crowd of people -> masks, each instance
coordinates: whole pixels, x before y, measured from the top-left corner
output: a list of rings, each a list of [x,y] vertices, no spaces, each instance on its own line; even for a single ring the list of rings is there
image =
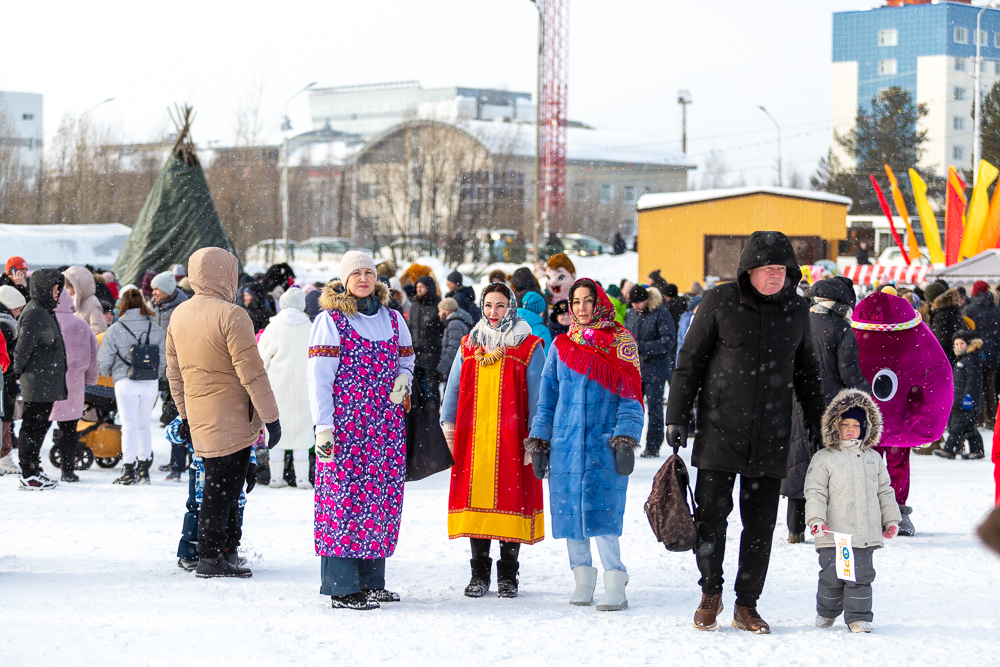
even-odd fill
[[[657,458],[664,443],[676,453],[693,439],[695,517],[704,529],[696,553],[702,597],[694,616],[695,629],[714,630],[722,605],[726,535],[737,479],[742,527],[733,626],[758,634],[771,632],[756,608],[767,573],[780,496],[788,497],[788,542],[802,544],[811,532],[820,560],[816,625],[829,628],[840,614],[853,632],[871,631],[873,554],[888,538],[916,535],[907,505],[910,448],[882,446],[884,394],[863,372],[852,316],[861,293],[848,279],[834,277],[806,284],[789,240],[780,232],[756,232],[747,240],[734,281],[681,292],[656,269],[642,282],[605,284],[577,274],[571,258],[556,252],[539,267],[489,273],[479,296],[457,269],[440,282],[431,267],[415,263],[403,269],[353,250],[344,255],[335,281],[301,284],[287,263],[253,276],[241,274],[234,254],[207,247],[164,273],[145,272],[122,288],[111,273],[80,266],[36,270],[12,256],[0,281],[0,367],[4,368],[1,471],[21,474],[21,489],[48,490],[59,484],[42,470],[39,452],[53,420],[63,483],[77,482],[78,428],[94,385],[113,388],[121,428],[122,486],[149,483],[152,458],[150,421],[158,398],[172,451],[166,479],[180,482],[189,469],[189,491],[177,565],[202,577],[250,577],[252,573],[239,553],[246,495],[258,485],[314,491],[314,547],[321,560],[321,591],[339,609],[369,610],[401,599],[386,587],[385,563],[398,545],[409,453],[424,446],[407,426],[411,410],[430,418],[451,454],[448,538],[470,540],[469,598],[484,597],[493,585],[492,542],[497,540],[496,595],[518,597],[523,546],[551,537],[565,540],[574,583],[570,604],[593,606],[598,577],[590,549],[594,541],[603,567],[603,593],[594,606],[603,612],[627,609],[628,572],[620,544],[633,457]],[[994,428],[1000,372],[1000,297],[985,283],[952,288],[940,281],[911,289],[878,289],[914,316],[906,327],[926,322],[952,366],[954,394],[946,437],[915,449],[949,459],[985,457],[980,428]],[[833,533],[853,535],[857,576],[850,582],[838,576]]]

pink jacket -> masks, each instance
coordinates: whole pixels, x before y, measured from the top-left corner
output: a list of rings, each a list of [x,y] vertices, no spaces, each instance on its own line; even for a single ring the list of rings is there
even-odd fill
[[[79,419],[83,415],[84,405],[84,389],[86,384],[96,384],[98,377],[98,367],[97,362],[99,346],[95,335],[86,321],[75,314],[73,300],[67,290],[62,290],[55,312],[65,343],[67,362],[66,384],[69,398],[54,404],[50,418],[53,421],[67,421]]]

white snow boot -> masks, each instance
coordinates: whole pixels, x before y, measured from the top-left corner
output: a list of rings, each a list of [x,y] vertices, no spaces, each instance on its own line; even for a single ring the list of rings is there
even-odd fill
[[[0,459],[0,476],[7,474],[19,474],[21,471],[20,467],[12,458],[11,454],[9,453],[1,458]]]
[[[864,621],[856,621],[849,624],[850,631],[853,633],[871,633],[871,623]]]
[[[275,455],[274,457],[270,457],[268,463],[270,474],[269,488],[284,488],[290,486],[283,478],[283,468],[284,462],[283,457]]]
[[[576,582],[576,587],[571,597],[570,604],[578,606],[591,606],[597,578],[597,568],[586,566],[579,566],[572,569]]]
[[[627,608],[628,602],[625,593],[625,588],[628,582],[628,576],[625,571],[604,571],[605,592],[595,608],[600,611],[617,611]]]
[[[815,626],[819,628],[829,628],[833,626],[837,618],[830,618],[817,615],[815,621]]]
[[[294,467],[296,484],[296,488],[302,490],[311,490],[312,486],[309,482],[309,467],[308,454],[305,460],[294,459],[293,463]]]

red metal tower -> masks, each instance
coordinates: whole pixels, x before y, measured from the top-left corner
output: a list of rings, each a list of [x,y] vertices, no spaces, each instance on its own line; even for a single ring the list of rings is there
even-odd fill
[[[541,186],[538,191],[540,210],[547,229],[559,232],[565,231],[566,175],[567,163],[566,147],[567,109],[569,0],[543,0],[543,20],[541,122]]]

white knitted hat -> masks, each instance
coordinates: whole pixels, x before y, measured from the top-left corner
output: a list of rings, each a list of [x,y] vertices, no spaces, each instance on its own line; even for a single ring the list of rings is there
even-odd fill
[[[0,302],[11,311],[17,308],[25,307],[26,301],[21,292],[14,287],[9,285],[4,285],[0,287]]]
[[[287,309],[291,309],[300,311],[304,311],[306,305],[305,294],[303,290],[297,287],[293,287],[284,292],[280,298],[279,303],[282,310]]]
[[[357,251],[349,251],[343,255],[340,265],[340,278],[346,290],[347,279],[354,271],[364,268],[368,268],[374,273],[376,273],[376,265],[372,257],[364,253]]]

